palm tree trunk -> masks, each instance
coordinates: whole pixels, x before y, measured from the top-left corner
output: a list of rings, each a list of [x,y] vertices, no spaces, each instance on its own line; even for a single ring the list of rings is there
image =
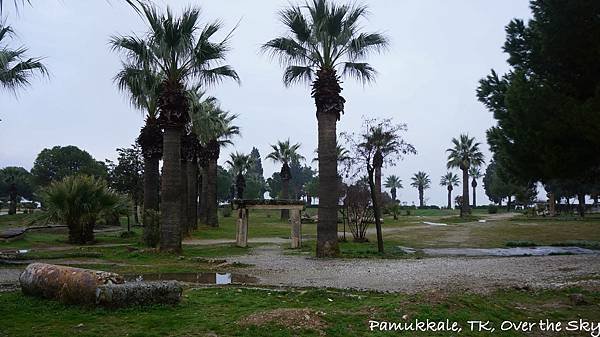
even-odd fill
[[[187,172],[188,164],[187,160],[181,160],[181,176],[180,191],[181,201],[180,205],[181,209],[181,225],[182,237],[188,237],[191,231],[190,224],[187,213],[188,205],[188,184],[187,180],[188,176]]]
[[[424,189],[421,187],[420,186],[418,190],[419,194],[419,206],[420,208],[424,207]]]
[[[448,190],[447,201],[447,207],[448,209],[452,209],[452,198],[451,196],[452,192],[452,188],[449,186],[447,190]]]
[[[585,197],[585,193],[580,193],[576,196],[578,196],[578,212],[580,217],[584,217],[585,215],[585,208],[586,204]]]
[[[379,170],[379,184],[381,181],[381,168],[376,167],[374,175],[373,169],[368,169],[368,174],[370,190],[371,197],[373,205],[376,229],[378,253],[383,254],[384,252],[381,223],[381,199],[380,186],[378,190],[377,177]]]
[[[507,198],[507,211],[510,212],[512,204],[512,197],[510,194]]]
[[[390,192],[391,192],[391,194],[393,202],[396,202],[397,192],[396,188],[394,187],[393,187]]]
[[[179,127],[165,127],[163,143],[163,166],[161,190],[161,198],[160,209],[161,213],[160,234],[160,251],[181,252],[181,213],[182,209],[181,204],[181,155],[180,150],[181,144],[181,135],[182,129]]]
[[[318,126],[319,188],[318,192],[319,198],[317,232],[317,248],[316,253],[317,257],[334,257],[339,255],[339,249],[337,233],[338,189],[337,169],[336,128],[337,116],[332,113],[318,113],[317,117],[318,121]]]
[[[207,181],[208,175],[207,171],[208,167],[206,166],[200,166],[200,183],[198,215],[199,219],[202,224],[207,224],[206,218],[207,210],[207,195],[208,185]]]
[[[288,179],[282,179],[281,199],[286,199],[284,200],[290,199],[289,194],[289,188],[290,180]],[[285,209],[287,210],[281,210],[281,214],[280,214],[282,222],[283,221],[288,221],[289,219],[289,210]]]
[[[207,201],[206,206],[206,225],[213,227],[218,227],[218,216],[217,193],[217,158],[210,158],[207,169],[207,192],[206,197]]]
[[[463,197],[461,211],[461,216],[465,216],[469,214],[470,213],[469,196],[469,177],[467,168],[463,169],[462,168],[463,174]]]
[[[159,162],[159,158],[153,157],[144,159],[144,198],[143,202],[144,206],[144,210],[152,210],[159,211],[159,189],[160,181]]]
[[[473,198],[472,203],[472,207],[474,208],[478,207],[476,205],[476,191],[477,183],[475,179],[473,179],[472,182],[471,187],[472,185],[472,192]]]
[[[375,192],[376,194],[378,207],[382,207],[382,186],[381,182],[382,178],[382,170],[380,166],[376,166],[375,169],[374,184],[375,182]]]
[[[187,163],[187,185],[188,183],[187,192],[188,197],[187,206],[187,214],[188,222],[191,230],[196,230],[198,227],[198,223],[197,210],[198,204],[197,200],[198,192],[198,175],[197,168],[198,166],[196,161],[192,161]]]

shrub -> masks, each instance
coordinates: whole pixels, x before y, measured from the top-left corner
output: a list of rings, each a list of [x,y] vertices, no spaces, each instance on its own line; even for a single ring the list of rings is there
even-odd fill
[[[487,209],[488,209],[488,213],[491,214],[496,214],[498,211],[498,207],[495,205],[489,205]]]
[[[42,197],[47,211],[41,214],[35,221],[55,221],[67,225],[69,230],[69,243],[86,243],[94,241],[93,229],[98,219],[105,215],[116,211],[121,212],[127,209],[127,202],[122,196],[108,188],[104,181],[90,176],[69,176],[60,181],[56,181],[42,191]]]

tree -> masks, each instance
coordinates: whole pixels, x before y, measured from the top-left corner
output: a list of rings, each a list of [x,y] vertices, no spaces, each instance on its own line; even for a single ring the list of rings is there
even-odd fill
[[[231,191],[233,184],[233,180],[232,176],[226,169],[219,165],[217,169],[218,170],[217,179],[217,200],[220,202],[227,202],[231,200],[234,196]]]
[[[194,132],[198,137],[201,146],[200,165],[203,169],[202,178],[201,209],[203,208],[205,217],[201,219],[205,224],[214,227],[218,227],[217,178],[217,162],[220,155],[221,148],[232,144],[231,139],[235,136],[240,134],[240,128],[233,123],[239,116],[222,109],[217,99],[213,97],[209,97],[203,100],[196,99],[197,103],[192,105],[192,117]],[[197,95],[201,97],[202,93]]]
[[[289,186],[292,176],[289,164],[293,161],[297,161],[304,160],[304,157],[297,152],[301,145],[301,143],[291,144],[289,139],[285,141],[278,141],[277,144],[271,145],[272,152],[267,155],[266,159],[270,159],[275,163],[280,163],[282,166],[280,171],[281,185],[282,186],[281,193],[279,197],[281,199],[290,199],[289,190]],[[289,210],[281,210],[281,219],[287,221],[289,218]]]
[[[510,177],[504,169],[494,160],[492,160],[486,169],[483,179],[485,193],[492,202],[502,205],[502,200],[506,198],[507,200],[507,210],[510,210],[512,205],[512,196],[516,194],[518,187],[514,182],[514,178]]]
[[[447,201],[447,208],[450,209],[452,208],[452,194],[453,188],[459,185],[459,177],[455,174],[449,171],[446,175],[442,176],[440,181],[440,185],[446,187],[448,192]]]
[[[448,159],[447,168],[460,168],[463,174],[463,187],[462,198],[461,217],[470,214],[469,195],[469,176],[468,172],[471,167],[483,165],[484,159],[483,155],[479,149],[480,144],[466,134],[461,134],[458,139],[456,138],[452,138],[453,147],[446,150],[448,153]]]
[[[385,183],[385,187],[390,189],[391,196],[393,202],[396,202],[397,193],[397,189],[399,189],[403,188],[401,179],[394,175],[389,175],[391,176],[388,176]]]
[[[546,0],[529,1],[533,16],[528,22],[515,18],[506,27],[506,39],[503,49],[508,55],[509,73],[501,75],[492,70],[490,75],[480,81],[477,91],[478,98],[492,113],[498,124],[487,131],[488,142],[498,165],[523,186],[539,181],[545,184],[555,181],[572,179],[586,181],[600,165],[600,157],[589,154],[600,152],[600,113],[600,66],[597,61],[600,42],[596,37],[600,32],[600,3],[594,0],[570,1]]]
[[[259,150],[255,147],[253,147],[250,153],[250,156],[253,163],[252,167],[248,171],[248,175],[251,180],[251,184],[255,186],[252,188],[248,187],[248,192],[250,196],[256,195],[256,198],[260,199],[264,199],[264,194],[266,191],[266,184],[265,182],[261,156]],[[253,189],[256,188],[257,190],[255,194],[253,194]]]
[[[109,188],[103,180],[90,176],[78,175],[76,176],[69,176],[59,181],[55,181],[43,190],[42,195],[43,203],[47,210],[41,214],[37,221],[56,221],[69,227],[69,243],[83,244],[94,242],[94,235],[93,230],[97,220],[104,215],[116,212],[121,213],[127,209],[126,202],[121,196]]]
[[[6,26],[0,21],[0,86],[5,89],[16,93],[17,89],[20,89],[29,85],[31,77],[37,73],[43,76],[48,76],[48,71],[41,61],[41,58],[32,58],[26,56],[28,49],[23,47],[12,49],[7,45],[7,40],[15,34],[11,26]]]
[[[123,51],[128,62],[138,65],[148,64],[160,75],[162,80],[158,104],[160,113],[159,122],[164,131],[163,142],[163,174],[161,188],[161,223],[160,248],[164,251],[181,251],[181,223],[182,217],[181,174],[181,136],[185,125],[189,123],[189,101],[185,90],[186,82],[192,80],[204,86],[216,84],[226,77],[240,81],[237,74],[229,65],[221,65],[228,50],[229,35],[221,42],[210,41],[222,26],[219,22],[210,23],[201,28],[198,23],[200,12],[199,8],[187,8],[180,17],[175,17],[169,8],[163,15],[154,7],[141,3],[142,11],[150,29],[144,40],[135,36],[112,37],[111,42],[113,49]]]
[[[9,209],[8,214],[16,214],[17,204],[21,198],[32,200],[34,199],[34,193],[36,189],[36,186],[33,181],[33,176],[25,169],[21,167],[6,167],[0,170],[0,199],[8,199],[9,203]]]
[[[143,202],[144,210],[152,210],[155,212],[159,212],[159,190],[160,182],[159,161],[162,159],[163,133],[158,122],[158,100],[160,92],[161,79],[160,75],[153,71],[148,62],[140,64],[142,65],[123,62],[121,71],[115,76],[114,80],[120,90],[128,93],[130,103],[137,109],[144,111],[146,114],[145,123],[141,130],[136,142],[140,146],[143,157],[144,173],[143,184]]]
[[[467,174],[472,178],[472,180],[471,184],[473,197],[472,203],[472,207],[475,208],[477,203],[476,202],[476,187],[478,186],[477,179],[480,179],[482,176],[481,172],[479,168],[480,167],[471,166]]]
[[[243,199],[244,193],[246,186],[245,178],[244,176],[248,170],[252,167],[253,163],[250,155],[249,155],[235,151],[237,152],[230,154],[230,159],[225,162],[230,167],[232,174],[235,178],[235,183],[236,199]]]
[[[47,148],[41,151],[36,158],[31,172],[33,176],[35,183],[45,187],[54,181],[59,181],[68,176],[79,174],[89,175],[101,178],[105,178],[107,174],[106,166],[101,162],[97,161],[87,152],[71,145],[72,146],[55,146],[50,149]]]
[[[419,207],[424,207],[424,190],[425,190],[431,187],[430,186],[431,181],[427,173],[420,171],[416,173],[411,178],[412,181],[411,186],[416,188],[418,189],[419,197]]]
[[[142,197],[144,184],[144,161],[141,149],[138,145],[134,144],[131,148],[117,148],[118,155],[117,164],[106,159],[108,170],[108,183],[111,188],[118,192],[129,196],[133,202],[134,208],[134,222],[138,224],[138,207]]]
[[[312,82],[312,95],[316,105],[318,126],[319,182],[319,203],[317,233],[317,257],[330,257],[339,255],[337,232],[337,196],[336,123],[344,109],[345,100],[341,95],[340,77],[349,76],[365,82],[373,81],[376,75],[375,68],[363,61],[373,52],[383,51],[388,45],[388,39],[381,34],[361,32],[360,20],[368,15],[367,6],[339,5],[331,0],[313,0],[304,6],[292,5],[280,11],[280,19],[291,34],[270,40],[263,46],[263,50],[278,58],[285,67],[283,78],[285,86],[301,82]]]
[[[361,133],[357,136],[351,135],[344,133],[343,135],[347,140],[353,150],[354,154],[353,162],[358,165],[358,172],[366,170],[367,174],[367,180],[371,196],[377,234],[378,246],[378,251],[381,255],[384,252],[381,223],[381,209],[382,205],[381,182],[381,170],[384,165],[392,166],[405,155],[417,153],[414,147],[403,140],[400,133],[406,130],[406,124],[394,124],[391,119],[384,119],[380,120],[372,119],[364,119]]]

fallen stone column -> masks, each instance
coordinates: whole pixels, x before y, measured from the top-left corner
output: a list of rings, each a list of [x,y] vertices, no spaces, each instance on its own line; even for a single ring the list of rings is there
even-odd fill
[[[58,300],[63,303],[76,304],[95,304],[96,300],[96,290],[99,286],[109,284],[119,284],[124,283],[124,279],[117,274],[113,273],[48,264],[40,263],[34,263],[29,265],[20,276],[19,281],[24,294]]]
[[[54,265],[39,263],[33,263],[28,266],[18,279],[24,294],[57,300],[63,303],[71,304],[96,305],[111,307],[121,307],[135,305],[166,304],[177,304],[180,300],[183,289],[179,283],[174,281],[152,282],[137,282],[125,283],[123,277],[114,273]]]

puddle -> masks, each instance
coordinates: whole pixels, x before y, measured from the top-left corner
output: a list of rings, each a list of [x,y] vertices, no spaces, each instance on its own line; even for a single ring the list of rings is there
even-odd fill
[[[188,283],[205,284],[225,285],[228,284],[237,284],[258,283],[258,278],[242,274],[228,273],[217,273],[203,272],[201,273],[159,273],[137,274],[132,274],[124,275],[125,280],[128,282],[153,281],[162,281],[171,280],[184,282]]]
[[[424,224],[435,226],[447,226],[447,224],[443,223],[437,223],[433,222],[423,221],[423,225]]]
[[[542,246],[536,247],[524,247],[502,248],[427,248],[422,250],[426,255],[445,256],[541,256],[570,254],[571,255],[599,254],[598,251],[577,247],[564,247]]]

